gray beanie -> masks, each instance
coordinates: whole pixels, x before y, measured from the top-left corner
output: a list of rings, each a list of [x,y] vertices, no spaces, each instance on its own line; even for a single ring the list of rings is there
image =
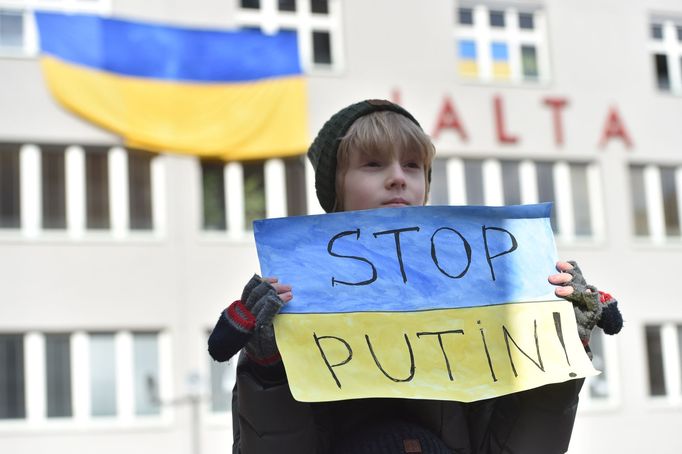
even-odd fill
[[[398,105],[386,100],[365,100],[349,106],[334,114],[323,126],[307,152],[308,157],[315,170],[315,186],[318,200],[323,209],[327,212],[333,211],[336,199],[336,176],[337,154],[340,141],[345,135],[352,124],[359,118],[374,112],[383,111],[391,111],[403,115],[421,128],[419,124],[411,114]]]

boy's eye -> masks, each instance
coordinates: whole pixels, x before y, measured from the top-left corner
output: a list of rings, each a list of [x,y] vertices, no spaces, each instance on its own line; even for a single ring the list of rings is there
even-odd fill
[[[379,167],[381,164],[377,161],[369,161],[365,163],[365,166],[370,167]]]
[[[413,169],[421,169],[421,164],[420,162],[412,161],[414,162],[409,162],[404,165],[407,167]]]

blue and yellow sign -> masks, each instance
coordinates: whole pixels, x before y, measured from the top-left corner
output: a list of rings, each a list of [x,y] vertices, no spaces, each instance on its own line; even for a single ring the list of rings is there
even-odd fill
[[[546,277],[555,271],[556,250],[549,220],[550,204],[507,207],[417,207],[385,209],[255,221],[254,230],[262,273],[292,285],[294,298],[275,319],[276,335],[294,397],[302,401],[323,401],[372,397],[396,397],[472,401],[502,395],[547,384],[596,374],[579,341],[571,303],[557,300]]]

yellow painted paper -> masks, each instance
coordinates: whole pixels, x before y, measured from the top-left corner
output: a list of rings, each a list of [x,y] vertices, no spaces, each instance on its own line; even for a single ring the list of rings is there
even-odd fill
[[[275,320],[277,343],[283,357],[292,393],[297,400],[313,402],[373,397],[420,398],[469,402],[494,397],[545,385],[598,374],[591,364],[578,337],[572,305],[565,301],[518,303],[469,308],[428,310],[415,312],[359,312],[339,314],[280,314]]]

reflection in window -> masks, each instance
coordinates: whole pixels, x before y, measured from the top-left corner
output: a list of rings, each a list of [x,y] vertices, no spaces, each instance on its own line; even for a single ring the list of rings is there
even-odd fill
[[[113,416],[117,413],[115,347],[115,341],[113,333],[91,333],[89,336],[89,345],[91,406],[91,416]]]
[[[518,20],[519,18],[519,28],[521,29],[532,30],[534,27],[534,17],[532,13],[519,13]]]
[[[153,158],[153,154],[147,152],[135,150],[128,150],[128,173],[129,195],[129,209],[130,229],[135,230],[149,230],[153,228],[152,207],[151,164]]]
[[[0,228],[20,228],[20,179],[19,156],[19,146],[3,145],[0,149]]]
[[[211,390],[211,411],[216,412],[225,412],[231,410],[232,390],[234,386],[235,378],[234,362],[236,357],[226,362],[218,362],[214,361],[209,358],[210,364]]]
[[[554,178],[553,169],[553,163],[547,162],[538,162],[536,165],[537,185],[538,191],[538,202],[555,202]],[[550,220],[552,228],[555,233],[557,232],[556,211],[557,211],[555,207],[552,211]]]
[[[501,161],[503,196],[504,205],[514,205],[521,204],[521,191],[519,163],[518,161]]]
[[[54,147],[42,146],[41,151],[42,195],[42,224],[44,229],[62,229],[66,228],[66,193],[65,170],[65,151],[63,147]]]
[[[587,164],[570,164],[570,173],[573,201],[573,214],[575,225],[575,234],[578,235],[588,236],[592,234],[592,225],[590,205],[590,196],[588,188],[587,169]]]
[[[253,221],[259,219],[266,218],[265,184],[264,177],[264,166],[262,161],[260,162],[247,162],[243,163],[244,195],[245,221],[246,230],[251,230]]]
[[[663,355],[661,333],[661,325],[651,325],[645,327],[646,341],[646,346],[648,365],[649,389],[650,396],[660,396],[666,394],[664,374]]]
[[[657,85],[660,90],[670,90],[670,80],[668,66],[667,56],[664,54],[654,54],[654,63],[655,71],[656,75]]]
[[[47,417],[72,417],[71,380],[70,334],[45,334],[46,383],[47,409]]]
[[[538,68],[536,50],[535,46],[527,45],[521,46],[521,51],[522,69],[524,78],[531,80],[537,79],[539,73]]]
[[[260,7],[260,0],[240,0],[240,4],[242,8],[247,9],[259,9]]]
[[[485,201],[483,185],[483,164],[481,160],[470,160],[468,159],[464,161],[465,186],[466,190],[466,199],[468,205],[484,205]]]
[[[313,51],[313,62],[316,64],[331,64],[332,62],[330,34],[328,31],[312,31]]]
[[[202,183],[203,203],[203,228],[206,230],[226,230],[226,225],[225,185],[224,176],[224,163],[221,161],[213,161],[201,160]]]
[[[25,389],[24,366],[24,348],[23,335],[17,334],[0,334],[0,420],[5,419],[10,419],[25,418]]]
[[[284,160],[285,168],[286,189],[287,199],[287,215],[292,216],[307,215],[306,197],[305,162],[303,157],[297,157]]]
[[[459,8],[458,11],[458,23],[464,25],[473,25],[473,10],[470,8]]]
[[[503,11],[491,10],[489,13],[490,26],[493,27],[505,27],[505,18],[504,13]]]
[[[678,202],[678,188],[676,188],[676,169],[671,167],[660,167],[660,173],[662,192],[666,234],[669,236],[680,236],[680,231],[679,211]]]
[[[656,40],[662,40],[663,38],[663,28],[661,24],[653,23],[655,24],[651,24],[651,29],[650,27],[651,34],[651,38],[655,39]]]
[[[278,10],[281,11],[286,11],[295,12],[296,10],[296,0],[278,0]]]
[[[602,331],[595,330],[590,339],[590,346],[593,356],[592,363],[594,368],[602,372],[600,375],[593,377],[589,380],[589,394],[591,398],[605,399],[609,397],[609,391],[608,386],[609,374],[606,365],[604,350],[604,335]]]
[[[0,10],[0,49],[5,48],[22,49],[24,44],[24,39],[23,14],[19,11],[14,11]]]
[[[630,183],[633,208],[633,215],[635,234],[641,236],[649,235],[647,205],[646,201],[644,177],[644,166],[640,165],[634,165],[630,167]]]
[[[108,154],[104,149],[99,151],[86,151],[85,155],[86,197],[86,210],[87,214],[86,223],[88,229],[108,229],[110,225],[109,209]]]
[[[449,205],[448,183],[447,176],[447,161],[449,160],[438,158],[433,160],[432,169],[432,175],[430,188],[429,201],[431,205]]]
[[[134,376],[135,402],[135,414],[140,415],[154,415],[160,413],[160,407],[158,399],[159,367],[159,360],[158,333],[133,333]]]

